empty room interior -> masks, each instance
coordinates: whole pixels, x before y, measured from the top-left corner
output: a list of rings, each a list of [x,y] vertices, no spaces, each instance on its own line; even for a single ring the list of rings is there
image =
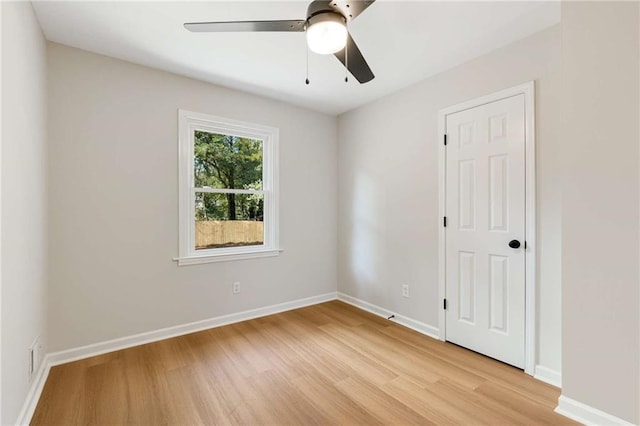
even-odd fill
[[[639,425],[640,414],[640,3],[636,1],[420,1],[362,0],[163,2],[1,1],[0,290],[0,421],[1,425],[390,424],[536,424]]]

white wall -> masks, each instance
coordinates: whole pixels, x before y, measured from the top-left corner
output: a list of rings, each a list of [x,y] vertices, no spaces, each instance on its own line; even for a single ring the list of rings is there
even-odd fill
[[[339,117],[339,212],[338,285],[339,291],[435,327],[438,327],[438,227],[442,224],[438,212],[438,150],[441,143],[437,134],[437,115],[442,108],[531,80],[536,80],[537,185],[538,213],[538,305],[539,309],[538,364],[558,373],[561,367],[560,306],[560,188],[557,181],[563,172],[558,157],[558,144],[560,73],[560,27],[556,26],[493,52]],[[401,284],[409,284],[411,296],[408,300],[401,296]]]
[[[336,203],[337,169],[336,158],[337,125],[336,118],[270,100],[56,44],[48,44],[50,161],[49,168],[50,202],[50,306],[49,315],[50,349],[54,351],[336,291]],[[280,128],[280,242],[285,251],[278,257],[178,267],[172,259],[178,255],[178,146],[177,113],[178,107]],[[233,281],[241,281],[242,293],[232,296],[231,287]]]
[[[47,244],[47,197],[46,172],[47,168],[46,125],[46,45],[30,3],[14,3],[2,2],[2,145],[1,182],[2,206],[1,213],[2,229],[1,240],[2,326],[2,367],[1,388],[2,424],[11,424],[16,421],[30,386],[28,374],[28,349],[38,336],[46,343]]]
[[[563,188],[562,266],[563,274],[563,314],[562,323],[563,345],[563,395],[636,424],[640,423],[640,361],[639,240],[639,76],[639,6],[637,2],[562,2],[562,105],[563,121],[562,128],[563,162],[565,169]]]

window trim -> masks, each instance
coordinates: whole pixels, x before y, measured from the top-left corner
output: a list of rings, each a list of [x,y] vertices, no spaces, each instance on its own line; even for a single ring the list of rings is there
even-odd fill
[[[179,212],[179,257],[175,259],[179,266],[213,262],[228,261],[276,256],[282,251],[279,247],[279,201],[278,194],[279,184],[278,161],[279,129],[277,128],[179,109],[178,114],[179,148],[178,180]],[[193,164],[194,154],[194,130],[197,130],[262,140],[263,144],[263,186],[262,191],[264,195],[264,244],[261,245],[195,250],[195,193]]]

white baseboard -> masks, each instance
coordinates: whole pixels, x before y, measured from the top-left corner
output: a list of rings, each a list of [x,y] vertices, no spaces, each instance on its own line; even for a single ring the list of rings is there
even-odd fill
[[[41,362],[40,367],[34,377],[26,398],[17,420],[16,424],[21,426],[29,424],[34,413],[41,394],[49,374],[49,371],[51,367],[47,354]]]
[[[535,366],[534,378],[554,386],[561,388],[562,383],[561,378],[561,373],[557,371],[540,365]]]
[[[17,421],[17,425],[28,425],[33,415],[50,370],[52,366],[58,365],[102,354],[195,332],[270,315],[321,303],[337,299],[337,292],[333,292],[325,294],[297,300],[218,317],[143,333],[52,353],[46,355],[35,377]]]
[[[612,415],[582,403],[562,395],[558,398],[558,405],[555,412],[579,422],[585,425],[604,426],[633,426],[631,423]]]
[[[379,316],[386,318],[390,318],[391,314],[395,316],[391,320],[404,326],[435,339],[439,339],[439,329],[437,328],[402,315],[394,313],[386,309],[343,293],[338,292],[337,297],[339,300]]]
[[[134,335],[93,344],[49,354],[51,365],[53,366],[110,352],[174,337],[235,323],[300,308],[337,299],[337,293],[333,292],[325,294],[241,312],[212,318]]]

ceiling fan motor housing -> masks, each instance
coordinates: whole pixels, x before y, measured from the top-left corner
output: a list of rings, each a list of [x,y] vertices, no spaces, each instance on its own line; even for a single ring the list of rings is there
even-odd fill
[[[331,2],[324,0],[320,0],[318,1],[312,1],[309,5],[307,9],[307,22],[311,23],[313,18],[319,15],[327,16],[334,15],[333,19],[337,18],[341,18],[341,22],[344,24],[347,21],[345,17],[335,9],[331,7]]]
[[[330,7],[326,1],[315,1],[310,3],[307,10],[307,19],[305,29],[307,29],[311,26],[317,23],[331,21],[336,22],[342,25],[346,25],[347,19],[340,13]]]
[[[326,11],[322,11],[308,17],[305,29],[307,29],[315,24],[322,22],[336,22],[344,26],[346,25],[346,19],[340,14],[331,10]]]

